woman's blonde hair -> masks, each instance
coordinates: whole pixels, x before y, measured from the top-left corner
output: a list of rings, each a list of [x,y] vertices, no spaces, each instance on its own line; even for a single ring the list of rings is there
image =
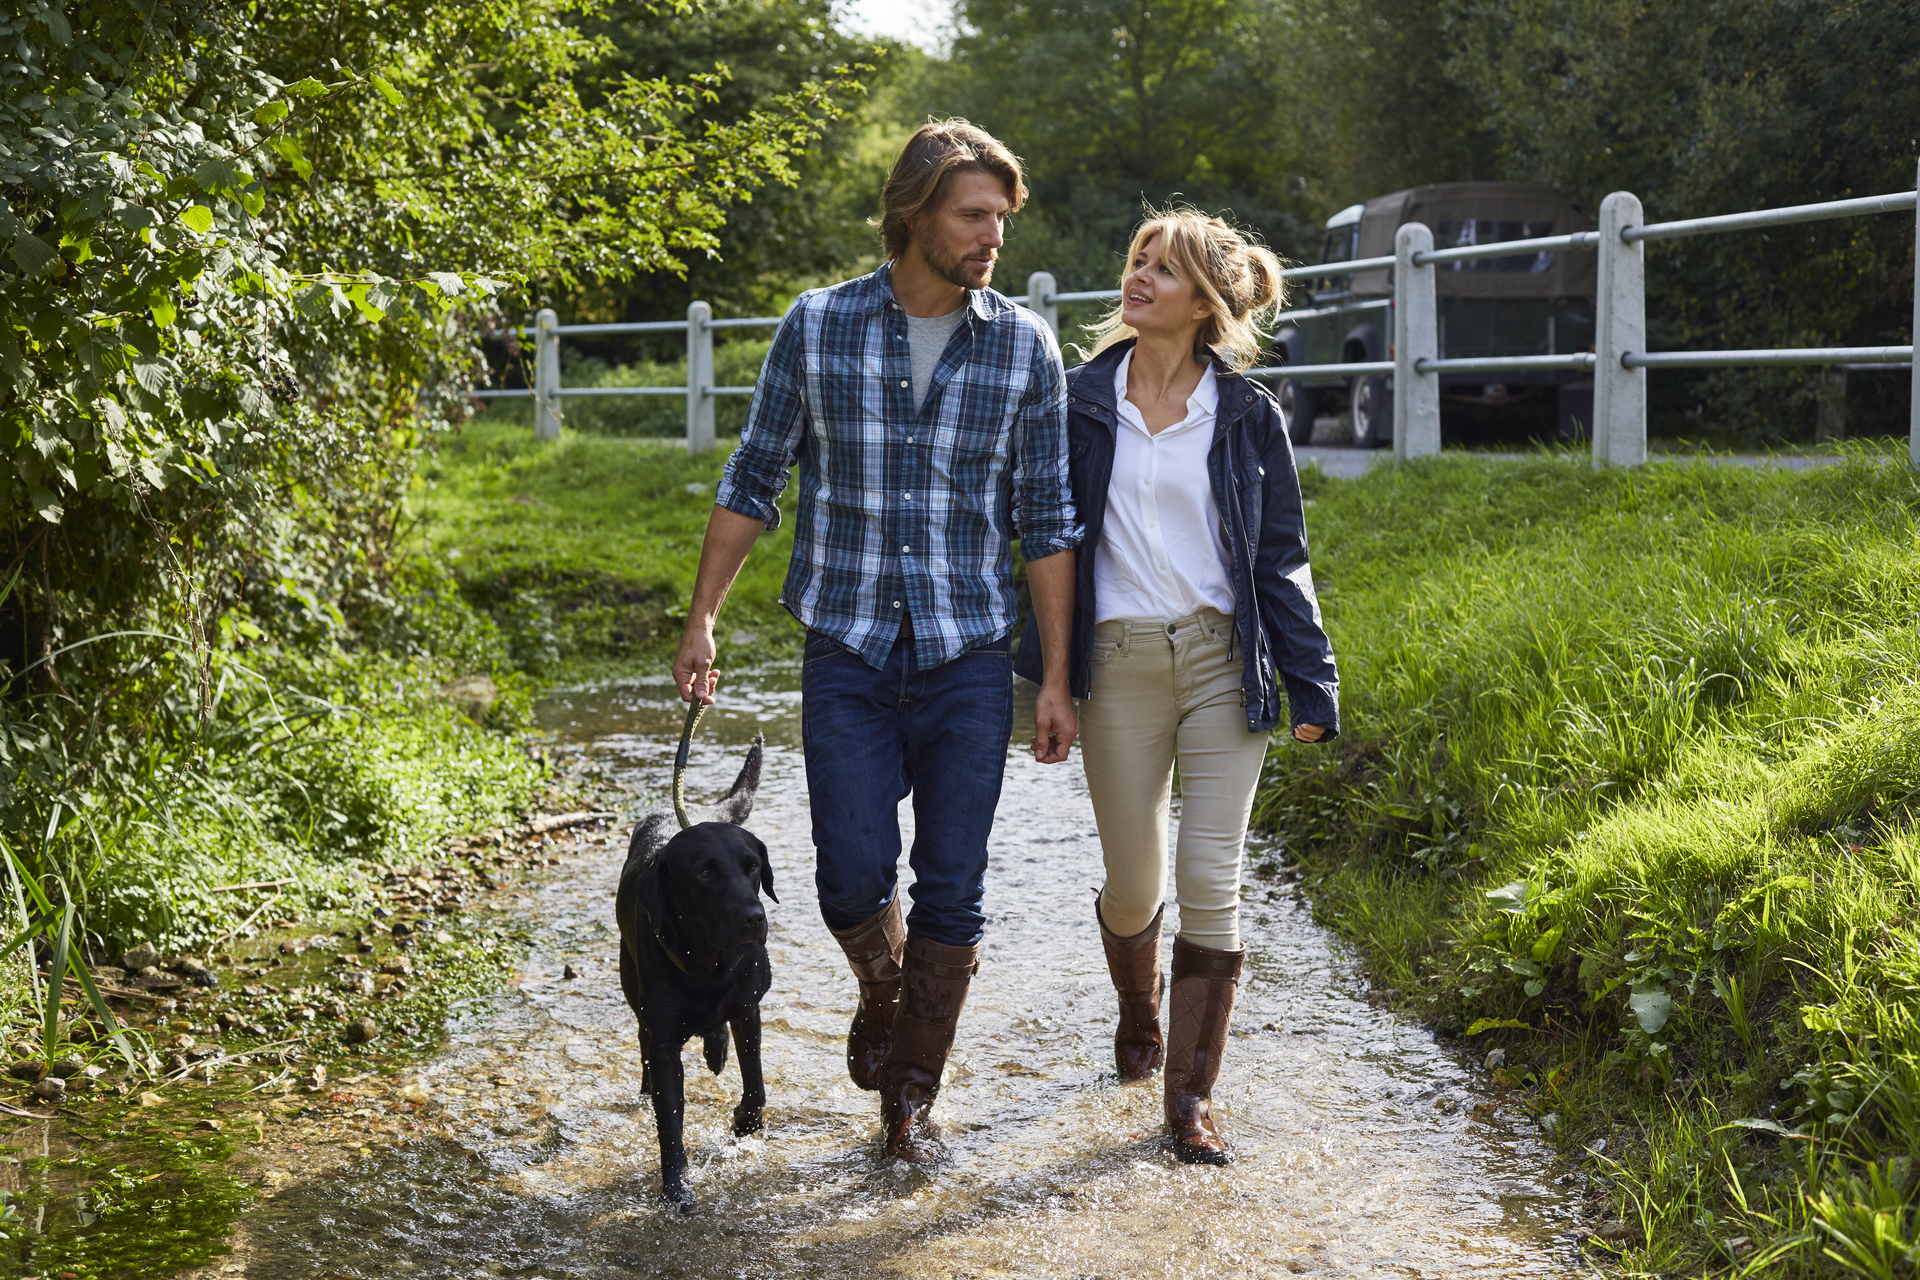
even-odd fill
[[[1197,295],[1211,307],[1195,338],[1194,355],[1201,360],[1214,354],[1236,372],[1255,365],[1265,344],[1262,330],[1283,303],[1285,287],[1280,259],[1252,236],[1220,218],[1182,205],[1157,210],[1149,206],[1146,217],[1133,233],[1121,279],[1122,288],[1147,240],[1160,235],[1162,259],[1176,272],[1193,282]],[[1121,321],[1124,298],[1102,319],[1086,327],[1095,342],[1090,355],[1138,334]]]

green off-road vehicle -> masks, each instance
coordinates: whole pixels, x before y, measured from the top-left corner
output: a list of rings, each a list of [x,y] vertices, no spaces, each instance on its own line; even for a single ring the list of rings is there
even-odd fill
[[[1436,267],[1439,355],[1443,358],[1552,354],[1591,350],[1594,342],[1595,254],[1574,250],[1442,263]],[[1416,187],[1353,205],[1329,218],[1319,262],[1330,263],[1393,255],[1395,231],[1404,223],[1422,222],[1432,230],[1436,248],[1536,238],[1592,230],[1592,222],[1574,200],[1548,187],[1498,182],[1460,182]],[[1296,309],[1283,314],[1272,344],[1275,365],[1317,365],[1391,360],[1392,269],[1384,267],[1350,274],[1303,278],[1305,296],[1296,295]],[[1443,433],[1459,437],[1497,432],[1569,440],[1583,436],[1592,414],[1592,375],[1566,372],[1440,374]],[[1320,375],[1281,379],[1275,384],[1296,444],[1309,442],[1317,415],[1347,411],[1354,445],[1383,448],[1392,440],[1392,377]]]

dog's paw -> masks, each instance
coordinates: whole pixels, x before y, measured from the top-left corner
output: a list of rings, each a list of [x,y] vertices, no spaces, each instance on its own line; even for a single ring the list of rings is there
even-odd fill
[[[690,1188],[683,1181],[663,1183],[661,1199],[664,1204],[675,1209],[681,1214],[691,1214],[695,1208],[695,1199]]]
[[[764,1106],[743,1101],[733,1111],[733,1132],[735,1136],[744,1137],[759,1133],[764,1130]]]

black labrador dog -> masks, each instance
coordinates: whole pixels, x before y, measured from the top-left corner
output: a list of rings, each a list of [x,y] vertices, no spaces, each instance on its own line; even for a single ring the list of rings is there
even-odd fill
[[[757,737],[729,793],[714,808],[716,818],[677,831],[674,813],[650,813],[633,835],[617,892],[616,917],[621,935],[621,978],[624,995],[638,1017],[644,1064],[642,1089],[651,1096],[658,1134],[664,1198],[686,1210],[693,1205],[685,1180],[683,1045],[695,1036],[702,1037],[706,1064],[717,1075],[725,1066],[729,1028],[738,1054],[743,1095],[733,1114],[733,1132],[741,1136],[761,1131],[766,1098],[762,1071],[760,1002],[770,985],[766,916],[758,892],[777,902],[765,845],[740,825],[750,814],[759,779],[764,745]]]

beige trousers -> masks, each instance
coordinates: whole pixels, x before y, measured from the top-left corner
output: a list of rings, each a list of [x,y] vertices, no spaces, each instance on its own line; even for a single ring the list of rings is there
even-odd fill
[[[1080,744],[1105,862],[1106,882],[1099,903],[1106,928],[1125,938],[1145,929],[1161,905],[1166,884],[1171,786],[1176,762],[1181,783],[1182,813],[1176,848],[1175,883],[1182,937],[1202,947],[1237,950],[1240,867],[1251,807],[1267,746],[1267,734],[1248,732],[1241,692],[1243,661],[1230,616],[1205,609],[1169,623],[1106,621],[1095,626],[1091,697],[1079,705]]]

